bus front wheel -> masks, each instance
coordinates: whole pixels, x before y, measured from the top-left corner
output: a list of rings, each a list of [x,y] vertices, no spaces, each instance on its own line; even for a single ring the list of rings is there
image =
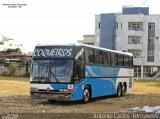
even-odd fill
[[[87,85],[84,89],[83,94],[83,102],[85,103],[89,102],[90,98],[90,90],[88,86]]]

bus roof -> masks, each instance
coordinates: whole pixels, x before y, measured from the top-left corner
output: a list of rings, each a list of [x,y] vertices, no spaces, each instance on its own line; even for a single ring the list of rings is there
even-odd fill
[[[107,51],[117,53],[126,55],[133,56],[133,54],[131,53],[119,51],[108,49],[96,46],[89,45],[83,44],[77,44],[80,46],[84,46],[97,49],[104,50],[102,51]]]
[[[125,52],[114,50],[109,49],[96,46],[79,43],[75,43],[77,44],[56,44],[50,45],[52,44],[46,45],[37,45],[34,47],[41,46],[82,46],[90,48],[99,49],[105,51],[107,51],[117,53],[126,55],[133,56],[133,54],[128,52]]]

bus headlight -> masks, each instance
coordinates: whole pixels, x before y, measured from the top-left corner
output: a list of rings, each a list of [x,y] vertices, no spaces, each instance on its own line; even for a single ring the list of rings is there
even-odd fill
[[[33,87],[32,88],[31,86],[30,91],[38,91],[40,89]]]

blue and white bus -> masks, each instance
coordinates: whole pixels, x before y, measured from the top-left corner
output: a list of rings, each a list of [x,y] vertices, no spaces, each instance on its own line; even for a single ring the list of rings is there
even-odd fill
[[[50,100],[56,100],[73,101],[82,100],[86,103],[92,98],[103,96],[111,95],[124,96],[126,92],[132,90],[133,79],[133,55],[129,53],[116,51],[88,45],[82,44],[77,44],[73,45],[40,45],[36,46],[33,54],[32,69],[30,80],[30,92],[32,97],[44,98]]]

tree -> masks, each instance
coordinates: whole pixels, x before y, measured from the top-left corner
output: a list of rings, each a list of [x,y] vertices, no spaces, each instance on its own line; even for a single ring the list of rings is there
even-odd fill
[[[18,67],[18,64],[14,62],[12,63],[10,63],[8,68],[10,72],[10,76],[15,76],[15,73]]]

